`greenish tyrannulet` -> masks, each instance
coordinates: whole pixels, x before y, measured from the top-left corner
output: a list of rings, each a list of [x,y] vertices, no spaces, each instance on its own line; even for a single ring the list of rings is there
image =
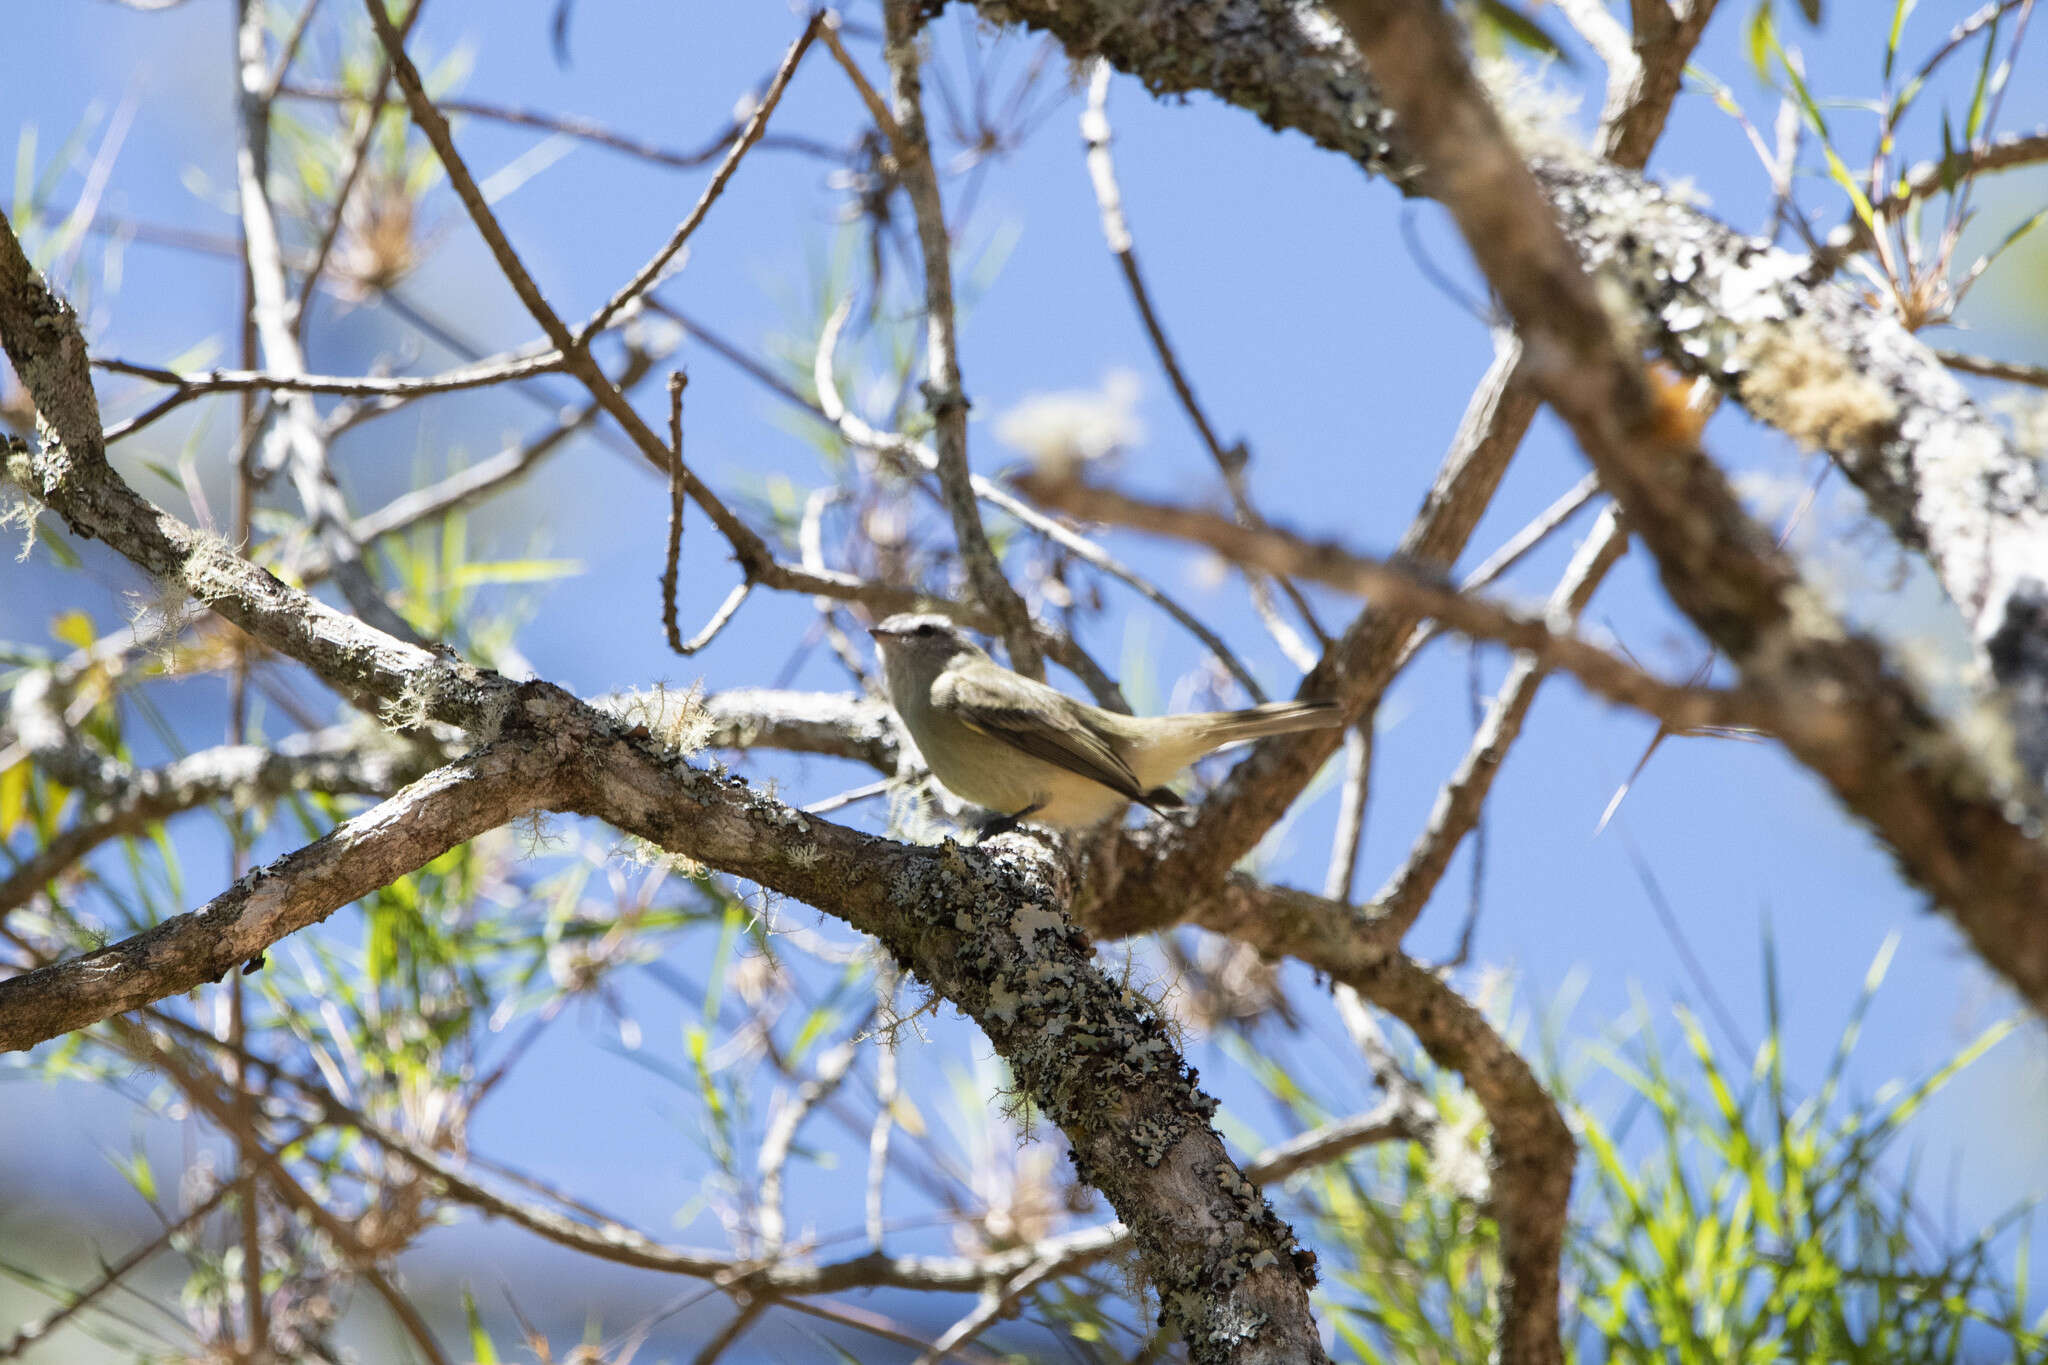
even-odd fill
[[[1080,702],[998,664],[958,627],[941,616],[898,614],[873,627],[893,705],[934,776],[955,795],[1013,821],[1023,819],[1061,829],[1080,829],[1103,820],[1131,801],[1156,810],[1183,804],[1163,784],[1198,759],[1224,746],[1264,736],[1343,725],[1340,708],[1328,701],[1279,702],[1239,711],[1148,717],[1125,716]]]

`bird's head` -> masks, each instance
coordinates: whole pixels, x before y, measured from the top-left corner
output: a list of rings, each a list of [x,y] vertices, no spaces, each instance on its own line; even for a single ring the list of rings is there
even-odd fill
[[[890,676],[928,680],[938,677],[956,659],[988,657],[956,623],[936,614],[902,614],[889,617],[870,629],[884,665]]]

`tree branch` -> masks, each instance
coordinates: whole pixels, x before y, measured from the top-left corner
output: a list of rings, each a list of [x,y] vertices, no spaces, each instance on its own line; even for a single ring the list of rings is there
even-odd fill
[[[266,53],[267,24],[263,0],[238,0],[238,56],[240,76],[237,165],[244,250],[255,327],[268,368],[284,376],[303,374],[307,368],[295,328],[278,230],[269,195],[269,74]],[[327,443],[309,394],[287,390],[272,409],[273,430],[265,465],[287,467],[309,524],[343,596],[364,620],[392,637],[416,644],[422,642],[377,589],[353,536],[347,504],[331,468]]]
[[[840,917],[870,935],[979,1023],[1035,1105],[1066,1132],[1077,1168],[1127,1223],[1165,1314],[1198,1362],[1312,1362],[1325,1359],[1307,1300],[1308,1270],[1289,1231],[1233,1166],[1209,1121],[1215,1103],[1202,1095],[1160,1021],[1094,965],[1087,942],[1063,912],[1070,895],[1063,870],[1017,835],[971,850],[898,846],[787,808],[730,777],[692,769],[647,726],[630,726],[542,682],[515,686],[389,639],[348,616],[328,623],[316,604],[230,554],[200,578],[221,610],[293,656],[404,701],[407,719],[436,717],[502,738],[231,889],[202,915],[182,916],[119,947],[0,983],[0,1046],[22,1046],[210,979],[259,953],[278,937],[415,868],[442,850],[542,804],[603,819],[617,828]],[[0,337],[59,439],[37,454],[9,447],[8,473],[152,571],[183,583],[194,532],[137,497],[108,469],[77,322],[32,275],[10,230],[0,231]],[[395,58],[401,88],[418,95],[417,73]],[[316,629],[359,643],[347,655]],[[33,1019],[14,1002],[38,1000]]]
[[[951,246],[923,116],[918,38],[921,11],[917,0],[882,0],[887,34],[884,50],[891,72],[892,122],[884,127],[895,157],[897,175],[912,204],[924,270],[928,378],[922,388],[934,422],[936,473],[963,561],[978,604],[997,619],[1014,668],[1030,677],[1043,677],[1043,665],[1027,605],[1006,578],[980,520],[968,462],[967,420],[968,402],[962,386],[952,285]]]
[[[1553,623],[1555,612],[1530,613],[1464,594],[1442,576],[1417,567],[1363,557],[1326,542],[1305,542],[1281,530],[1250,528],[1214,514],[1139,500],[1101,487],[1060,482],[1043,475],[1025,475],[1018,482],[1036,500],[1086,518],[1129,526],[1202,544],[1229,559],[1269,573],[1290,575],[1368,597],[1399,612],[1429,616],[1472,638],[1507,644],[1544,666],[1569,671],[1596,695],[1687,729],[1715,726],[1769,727],[1774,712],[1752,695],[1666,683]]]
[[[0,981],[0,1051],[18,1050],[198,986],[259,958],[278,940],[414,870],[456,845],[508,822],[548,801],[560,756],[550,745],[500,742],[431,774],[314,842],[249,874],[199,910],[169,919],[121,943]]]
[[[1441,790],[1420,836],[1401,866],[1394,871],[1370,904],[1373,913],[1387,917],[1393,933],[1405,935],[1433,894],[1461,842],[1473,830],[1510,747],[1519,734],[1545,674],[1539,662],[1530,656],[1517,656],[1457,770]],[[1608,571],[1627,550],[1628,535],[1612,508],[1603,514],[1578,550],[1544,611],[1549,620],[1566,624],[1577,619]]]
[[[273,746],[231,745],[195,753],[158,769],[137,771],[118,764],[92,794],[83,816],[0,880],[0,916],[28,902],[40,888],[108,840],[135,833],[159,819],[218,800],[276,797],[292,791],[385,796],[429,767],[424,755],[355,729],[336,729],[317,734],[298,736]]]
[[[1966,744],[1888,666],[1878,647],[1837,620],[1740,505],[1721,472],[1701,451],[1690,415],[1651,390],[1629,348],[1617,338],[1573,249],[1468,70],[1450,21],[1427,0],[1339,0],[1336,10],[1378,75],[1413,156],[1430,168],[1422,182],[1449,210],[1540,365],[1536,378],[1659,565],[1671,599],[1737,664],[1747,685],[1776,699],[1769,728],[1890,844],[1908,875],[1944,905],[1987,963],[2007,978],[2040,1014],[2048,1012],[2048,855],[2017,816],[2041,796],[2001,744]],[[1966,480],[1968,500],[1980,500],[1993,485]]]

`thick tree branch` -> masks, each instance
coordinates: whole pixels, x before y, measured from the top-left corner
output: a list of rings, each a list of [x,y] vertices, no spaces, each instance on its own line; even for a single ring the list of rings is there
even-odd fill
[[[789,810],[733,781],[698,772],[642,745],[596,732],[579,736],[567,709],[534,723],[574,738],[582,759],[569,808],[838,915],[881,941],[901,963],[974,1018],[1012,1067],[1026,1093],[1068,1136],[1079,1175],[1102,1191],[1134,1234],[1146,1272],[1158,1289],[1167,1322],[1183,1334],[1196,1361],[1310,1361],[1323,1359],[1288,1233],[1247,1184],[1240,1186],[1207,1117],[1213,1103],[1200,1095],[1158,1022],[1093,965],[1084,939],[1061,912],[1069,893],[1057,866],[1035,855],[1030,841],[1011,836],[973,850],[906,847]]]
[[[707,744],[713,747],[749,750],[763,748],[855,759],[888,775],[897,771],[899,738],[893,714],[885,703],[843,694],[790,692],[752,688],[727,690],[703,699],[713,728]]]
[[[1560,1266],[1576,1152],[1570,1129],[1533,1069],[1478,1008],[1429,969],[1398,953],[1389,953],[1380,963],[1336,977],[1339,982],[1403,1021],[1437,1064],[1458,1073],[1483,1107],[1489,1123],[1489,1205],[1500,1231],[1501,1279],[1497,1295],[1502,1310],[1494,1356],[1506,1365],[1549,1365],[1562,1359],[1559,1331]]]
[[[169,919],[121,943],[0,981],[0,1051],[18,1050],[209,982],[261,956],[280,939],[422,866],[450,848],[519,817],[548,800],[562,756],[556,747],[506,742],[494,745],[431,774],[307,846],[247,875],[200,910]]]
[[[424,773],[428,765],[423,754],[359,730],[340,729],[292,738],[273,746],[233,745],[202,751],[154,770],[127,770],[120,764],[92,794],[83,816],[0,880],[0,916],[28,902],[42,885],[57,878],[104,841],[139,832],[152,822],[217,800],[273,798],[294,791],[383,796]]]

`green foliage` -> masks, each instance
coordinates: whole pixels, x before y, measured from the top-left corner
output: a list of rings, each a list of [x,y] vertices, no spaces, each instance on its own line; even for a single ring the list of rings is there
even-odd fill
[[[1646,1014],[1626,1023],[1621,1047],[1595,1047],[1582,1092],[1621,1088],[1617,1102],[1568,1104],[1581,1152],[1567,1267],[1568,1351],[1574,1361],[1750,1365],[2038,1360],[2048,1348],[2048,1313],[2028,1319],[2024,1298],[2032,1211],[2022,1208],[1967,1237],[1950,1238],[1916,1192],[1916,1166],[1899,1152],[1909,1124],[1933,1096],[2015,1028],[2011,1019],[1991,1026],[1915,1083],[1887,1085],[1869,1099],[1843,1100],[1840,1082],[1893,947],[1887,944],[1843,1030],[1819,1088],[1802,1098],[1787,1079],[1774,1002],[1769,1034],[1747,1063],[1729,1058],[1684,1008],[1674,1011],[1676,1037],[1660,1037]],[[1361,1361],[1471,1361],[1487,1355],[1499,1272],[1493,1223],[1442,1174],[1463,1147],[1440,1141],[1435,1155],[1415,1145],[1389,1146],[1305,1178],[1299,1192],[1313,1213],[1326,1276],[1323,1309],[1348,1351]],[[1454,1107],[1440,1073],[1419,1070]],[[1456,1107],[1445,1110],[1448,1129],[1460,1132]]]

